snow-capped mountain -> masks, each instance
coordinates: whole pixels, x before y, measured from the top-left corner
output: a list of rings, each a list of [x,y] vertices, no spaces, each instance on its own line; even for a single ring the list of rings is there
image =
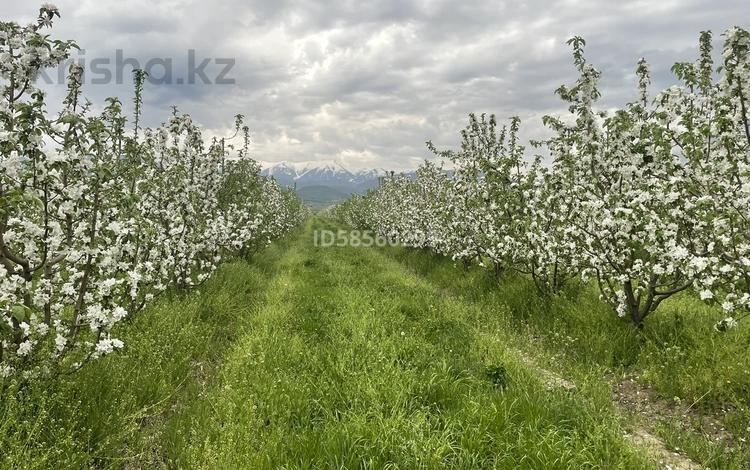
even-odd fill
[[[361,194],[370,189],[378,187],[380,177],[389,173],[385,170],[377,168],[360,170],[350,169],[335,161],[285,162],[261,162],[262,174],[274,178],[281,184],[291,187],[296,187],[298,193],[302,199],[315,206],[321,207],[348,199],[353,194]]]
[[[386,175],[386,171],[382,169],[372,169],[360,170],[350,169],[335,161],[313,161],[309,162],[261,162],[262,174],[275,178],[281,184],[296,188],[298,193],[302,199],[315,206],[324,206],[345,200],[355,193],[361,194],[378,186],[380,177]]]
[[[294,167],[283,162],[269,166],[262,164],[262,174],[266,176],[272,176],[280,183],[288,185],[291,181],[293,185],[294,180],[297,176],[297,171]]]
[[[322,185],[332,187],[345,192],[361,192],[378,186],[378,177],[385,175],[386,171],[381,169],[351,170],[334,161],[315,161],[311,162],[290,162],[262,163],[262,173],[267,176],[272,176],[280,183],[285,185],[301,187]]]

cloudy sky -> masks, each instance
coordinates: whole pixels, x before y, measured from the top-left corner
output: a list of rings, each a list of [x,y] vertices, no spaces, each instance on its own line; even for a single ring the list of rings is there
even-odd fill
[[[430,156],[423,143],[429,138],[442,147],[455,146],[469,111],[494,113],[500,118],[521,116],[525,137],[542,137],[541,115],[564,113],[565,108],[552,91],[576,78],[565,41],[575,34],[587,39],[587,58],[603,71],[603,106],[619,106],[635,97],[634,65],[641,56],[651,62],[655,90],[673,84],[669,68],[674,62],[694,59],[699,31],[711,29],[719,46],[722,32],[732,24],[750,28],[750,6],[746,0],[679,0],[606,2],[589,0],[535,1],[413,0],[343,1],[285,0],[61,0],[56,3],[62,15],[52,32],[55,37],[75,40],[85,51],[78,59],[110,59],[98,70],[110,70],[111,79],[89,72],[85,94],[97,104],[113,94],[128,102],[132,94],[129,80],[131,64],[123,66],[123,83],[117,84],[117,51],[143,65],[154,59],[172,62],[172,79],[146,85],[144,123],[153,127],[167,118],[171,104],[190,114],[212,135],[229,134],[235,114],[245,114],[252,131],[254,157],[264,161],[336,160],[351,168],[409,169]],[[38,6],[28,0],[2,0],[1,19],[28,22],[36,16]],[[196,65],[211,60],[204,70],[211,83],[188,83],[190,50],[194,51]],[[226,58],[236,61],[227,77],[233,84],[216,83]],[[153,61],[152,74],[156,80],[164,78],[164,67]],[[51,98],[60,97],[61,86],[49,85]],[[90,83],[97,76],[108,83]]]

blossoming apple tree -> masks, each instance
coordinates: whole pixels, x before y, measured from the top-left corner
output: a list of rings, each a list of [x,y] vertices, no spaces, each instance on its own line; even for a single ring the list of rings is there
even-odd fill
[[[0,377],[27,377],[77,369],[87,362],[124,346],[115,336],[117,324],[141,310],[155,296],[171,287],[194,287],[207,279],[226,255],[251,253],[299,223],[305,212],[293,193],[260,176],[259,166],[248,157],[248,131],[238,115],[235,135],[244,138],[242,148],[234,154],[230,139],[206,140],[188,115],[174,111],[168,122],[157,129],[141,129],[139,123],[144,72],[135,72],[136,106],[134,133],[128,132],[120,100],[109,98],[102,113],[96,115],[82,93],[83,69],[74,63],[69,69],[66,94],[60,113],[52,117],[46,108],[46,94],[34,84],[43,68],[58,66],[76,46],[72,41],[52,40],[46,32],[59,14],[54,6],[44,5],[35,24],[0,23]]]
[[[550,157],[546,162],[538,157],[531,166],[525,164],[523,147],[517,143],[518,120],[497,132],[495,118],[471,116],[469,125],[462,133],[462,146],[457,152],[437,152],[438,156],[452,160],[457,169],[436,198],[428,191],[415,198],[414,189],[424,185],[425,174],[433,181],[437,176],[422,169],[415,180],[386,181],[380,189],[339,207],[338,214],[357,213],[358,224],[406,240],[428,220],[439,220],[444,229],[429,239],[428,247],[457,259],[476,260],[499,271],[505,268],[528,274],[545,294],[557,292],[566,280],[578,274],[596,281],[603,299],[619,315],[640,326],[668,297],[692,288],[703,301],[719,302],[729,317],[716,326],[720,329],[735,325],[737,318],[750,310],[750,126],[750,33],[740,28],[732,28],[726,32],[720,68],[713,67],[710,32],[701,33],[698,60],[674,65],[673,70],[681,84],[655,94],[651,93],[649,64],[643,59],[636,66],[637,92],[632,102],[613,112],[598,110],[600,72],[585,59],[583,38],[569,40],[579,78],[572,86],[561,86],[556,92],[568,106],[569,116],[543,118],[554,136],[538,144],[546,148]]]

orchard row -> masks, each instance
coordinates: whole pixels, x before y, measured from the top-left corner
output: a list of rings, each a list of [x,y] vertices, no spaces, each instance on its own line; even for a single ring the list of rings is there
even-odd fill
[[[386,237],[413,246],[430,249],[466,263],[475,262],[498,274],[508,269],[529,275],[543,294],[555,294],[571,278],[595,279],[603,298],[617,314],[639,325],[668,297],[691,288],[705,301],[719,303],[727,316],[716,328],[733,327],[750,307],[750,39],[750,33],[737,27],[726,31],[720,66],[713,63],[711,32],[701,33],[697,61],[676,64],[672,69],[681,84],[652,95],[648,63],[642,59],[637,66],[638,89],[633,102],[613,112],[597,110],[599,71],[585,59],[583,38],[569,40],[579,77],[572,86],[561,86],[556,92],[568,106],[569,116],[543,118],[553,136],[544,142],[531,142],[546,155],[529,162],[518,137],[520,123],[517,117],[500,127],[493,116],[471,116],[458,151],[438,151],[429,141],[427,146],[441,158],[452,162],[453,172],[427,161],[412,179],[404,175],[386,178],[379,189],[340,205],[334,211],[340,220],[354,227],[373,230]]]
[[[70,67],[66,96],[60,113],[51,117],[46,107],[44,92],[33,85],[43,68],[58,66],[75,46],[74,42],[53,40],[45,33],[58,13],[54,6],[45,5],[35,24],[0,23],[0,268],[0,382],[75,370],[90,360],[124,347],[114,335],[113,328],[145,307],[156,295],[174,287],[195,287],[207,279],[226,255],[248,255],[300,223],[305,211],[295,193],[260,175],[259,165],[248,157],[249,132],[238,115],[234,137],[241,143],[235,147],[228,138],[205,139],[189,116],[174,110],[168,122],[156,129],[141,129],[139,122],[145,73],[135,72],[135,117],[132,131],[128,131],[120,100],[111,97],[101,113],[93,113],[91,104],[82,97],[82,69],[75,65]]]

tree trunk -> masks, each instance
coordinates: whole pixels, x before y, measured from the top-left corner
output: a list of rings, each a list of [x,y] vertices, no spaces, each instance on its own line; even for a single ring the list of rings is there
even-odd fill
[[[494,265],[493,273],[496,279],[500,279],[505,270],[504,271],[504,267],[501,263],[496,262]]]

